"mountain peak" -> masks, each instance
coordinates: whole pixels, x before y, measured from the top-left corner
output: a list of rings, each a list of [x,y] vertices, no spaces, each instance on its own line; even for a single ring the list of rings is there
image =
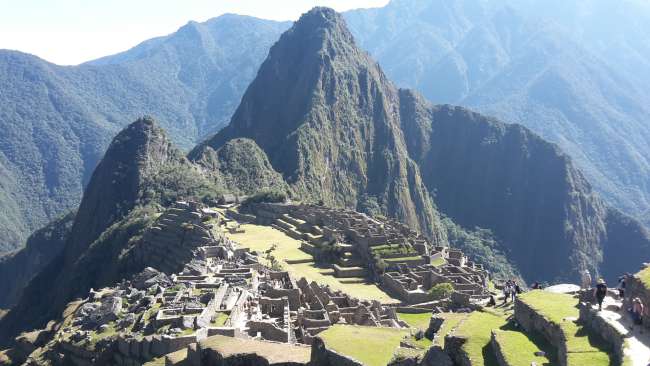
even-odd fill
[[[73,228],[75,240],[67,249],[69,258],[74,258],[105,229],[131,209],[141,197],[142,186],[148,177],[154,174],[163,166],[171,161],[179,161],[183,159],[182,153],[175,148],[162,129],[157,124],[152,117],[146,116],[138,119],[119,132],[108,147],[104,157],[97,166],[87,187],[79,207],[79,214]]]

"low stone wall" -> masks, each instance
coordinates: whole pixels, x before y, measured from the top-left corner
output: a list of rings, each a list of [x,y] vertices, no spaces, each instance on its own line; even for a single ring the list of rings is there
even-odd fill
[[[566,339],[564,334],[559,325],[550,322],[539,314],[518,298],[515,300],[514,314],[517,321],[527,332],[534,333],[536,332],[543,335],[550,344],[555,347],[558,353],[558,360],[562,366],[566,365],[567,359]]]
[[[625,340],[627,332],[625,329],[620,329],[608,322],[601,316],[599,312],[586,303],[581,303],[579,307],[579,320],[582,324],[584,326],[592,332],[598,335],[608,344],[615,355],[616,355],[617,361],[622,363],[624,356],[623,352],[625,345]]]
[[[354,359],[340,354],[332,350],[327,348],[321,338],[317,337],[312,339],[311,358],[310,366],[363,366],[362,363]]]
[[[447,335],[445,338],[444,350],[449,356],[453,361],[455,366],[473,366],[469,357],[461,347],[468,341],[465,337],[460,337],[453,335]]]
[[[646,307],[647,310],[650,306],[650,293],[643,284],[641,280],[637,275],[629,276],[626,280],[626,301],[623,305],[627,308],[631,307],[630,300],[638,297]],[[649,312],[647,312],[643,319],[643,324],[645,327],[650,329],[650,316],[648,316]]]
[[[506,360],[497,337],[497,333],[498,331],[493,330],[492,332],[490,345],[495,355],[496,360],[499,366],[519,366],[517,365],[512,365],[508,364]]]

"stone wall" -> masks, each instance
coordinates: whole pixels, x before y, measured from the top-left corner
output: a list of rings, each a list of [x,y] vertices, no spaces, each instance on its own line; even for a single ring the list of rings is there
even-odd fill
[[[625,345],[625,340],[628,330],[619,328],[604,319],[597,310],[593,309],[588,303],[581,303],[579,306],[580,313],[579,320],[581,324],[604,340],[610,347],[616,356],[618,362],[622,362],[624,356],[623,352]]]
[[[518,298],[515,300],[515,318],[520,325],[529,333],[538,333],[543,335],[546,339],[558,352],[558,359],[561,365],[566,365],[567,356],[566,341],[565,336],[559,325],[552,323],[543,317]]]
[[[477,366],[472,364],[470,359],[466,352],[461,347],[467,342],[466,338],[457,336],[450,334],[445,337],[445,341],[444,350],[449,356],[453,361],[455,366]]]
[[[326,347],[325,343],[319,337],[315,337],[312,341],[311,356],[311,366],[364,366],[361,362],[349,357],[340,354]]]

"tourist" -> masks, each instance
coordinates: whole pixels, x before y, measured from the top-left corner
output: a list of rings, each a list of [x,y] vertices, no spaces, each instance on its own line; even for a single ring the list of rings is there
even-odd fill
[[[511,287],[510,281],[508,281],[504,286],[503,290],[504,296],[504,300],[503,304],[505,305],[507,303],[510,296],[511,290],[512,290]]]
[[[511,291],[512,301],[514,302],[516,298],[516,295],[521,292],[521,288],[519,286],[516,281],[513,280],[511,283]]]
[[[600,278],[597,282],[596,288],[594,290],[594,296],[595,296],[598,303],[599,311],[603,310],[602,309],[602,304],[607,293],[608,288],[604,280],[605,279]]]
[[[534,282],[531,287],[531,289],[536,290],[542,289],[541,288],[541,287],[539,283],[540,282]]]
[[[589,271],[587,270],[585,270],[582,274],[582,289],[590,289],[591,287],[592,282],[592,278]]]
[[[626,283],[626,276],[621,276],[618,281],[618,285],[617,287],[619,295],[619,299],[624,300],[625,291]]]
[[[633,305],[630,311],[633,321],[635,325],[641,325],[643,321],[644,307],[643,303],[641,301],[639,297],[633,299]]]
[[[490,295],[488,304],[487,305],[487,306],[494,307],[496,306],[496,301],[494,295]]]

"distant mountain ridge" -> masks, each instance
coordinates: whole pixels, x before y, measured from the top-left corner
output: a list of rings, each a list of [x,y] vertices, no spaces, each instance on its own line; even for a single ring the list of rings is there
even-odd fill
[[[527,280],[576,278],[579,271],[586,269],[609,276],[617,275],[611,268],[619,268],[619,262],[603,255],[604,251],[623,244],[608,238],[608,228],[618,227],[619,216],[613,215],[569,157],[558,148],[521,125],[508,125],[460,107],[432,105],[413,91],[396,88],[371,58],[357,47],[341,16],[329,9],[314,9],[305,15],[275,43],[243,98],[229,125],[190,153],[191,160],[199,160],[206,149],[217,149],[231,139],[244,137],[254,140],[267,155],[274,168],[281,173],[298,197],[335,206],[362,209],[371,201],[382,214],[395,217],[428,234],[435,243],[447,243],[446,230],[439,219],[443,214],[466,228],[480,227],[491,230],[508,256]],[[641,256],[650,256],[648,232],[636,230],[632,241]],[[553,265],[538,267],[539,260]],[[267,94],[271,87],[276,93]]]
[[[476,1],[466,0],[445,1],[437,0],[393,0],[384,8],[350,11],[344,15],[361,47],[369,51],[398,85],[417,89],[434,102],[462,105],[511,123],[520,123],[558,145],[573,158],[599,192],[613,205],[650,223],[650,127],[646,122],[650,111],[650,98],[646,86],[650,80],[650,44],[646,36],[650,31],[650,8],[647,2],[630,0],[613,3],[594,0],[581,1],[497,0]]]
[[[290,24],[233,15],[225,15],[202,23],[190,22],[173,34],[147,41],[127,52],[73,67],[57,66],[33,56],[13,51],[0,50],[0,128],[3,132],[0,137],[0,211],[7,213],[0,216],[0,254],[18,248],[31,232],[79,203],[83,189],[113,135],[131,121],[144,114],[154,115],[181,147],[188,148],[226,124],[247,85],[254,76],[269,47]]]
[[[511,268],[529,280],[575,279],[581,270],[588,269],[610,278],[650,257],[650,235],[638,222],[606,206],[567,155],[523,126],[506,124],[460,107],[431,104],[414,91],[396,88],[370,56],[358,48],[342,17],[330,8],[315,8],[301,17],[273,47],[244,96],[229,126],[193,149],[186,158],[151,118],[140,118],[117,135],[93,173],[69,234],[53,235],[54,241],[65,235],[65,248],[24,288],[1,289],[22,295],[16,306],[0,321],[0,343],[6,343],[19,332],[40,325],[59,314],[66,302],[90,289],[110,284],[147,265],[129,255],[161,208],[178,199],[212,199],[221,191],[239,187],[245,195],[270,187],[290,190],[298,199],[393,216],[426,233],[434,244],[466,246],[488,262]],[[493,239],[477,244],[462,228],[479,231],[487,229]],[[49,302],[36,301],[48,297]],[[268,93],[271,84],[275,93]]]

